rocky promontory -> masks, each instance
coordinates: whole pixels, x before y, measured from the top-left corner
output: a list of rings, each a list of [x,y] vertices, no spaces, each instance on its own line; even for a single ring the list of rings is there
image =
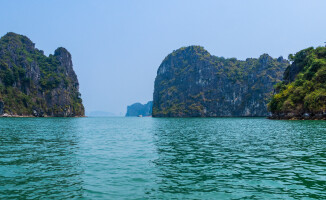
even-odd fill
[[[84,116],[84,108],[79,90],[79,83],[76,75],[73,69],[71,54],[63,47],[57,48],[54,53],[46,56],[42,50],[38,50],[33,42],[25,36],[10,32],[0,38],[0,116],[30,116],[43,117],[47,116],[60,117],[67,117]]]
[[[155,81],[153,100],[153,117],[212,117],[235,116],[268,116],[267,104],[271,97],[274,90],[273,86],[277,83],[281,81],[284,71],[289,64],[289,62],[281,57],[275,59],[266,54],[261,55],[259,58],[249,58],[243,61],[235,58],[231,58],[227,59],[222,57],[213,56],[201,46],[189,46],[174,51],[165,58],[158,69]]]
[[[289,58],[292,63],[285,71],[284,76],[284,81],[277,84],[276,87],[276,93],[269,104],[269,108],[272,113],[271,119],[326,119],[326,47],[319,47],[315,48],[311,47],[300,51],[294,55],[290,55]]]

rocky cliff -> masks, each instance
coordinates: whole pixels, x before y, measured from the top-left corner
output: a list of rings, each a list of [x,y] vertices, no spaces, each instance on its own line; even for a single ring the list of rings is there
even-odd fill
[[[153,103],[154,102],[150,101],[146,104],[136,103],[131,105],[127,107],[127,110],[126,117],[137,116],[141,116],[139,115],[146,116],[151,116],[152,114],[152,109]]]
[[[8,33],[0,39],[0,115],[39,116],[37,117],[46,116],[65,117],[84,116],[84,109],[79,91],[79,85],[77,77],[73,69],[71,55],[66,49],[61,47],[55,50],[54,55],[45,56],[43,51],[37,49],[32,41],[25,36],[13,33]]]
[[[276,89],[277,94],[274,95],[268,106],[273,114],[271,118],[278,119],[326,119],[326,47],[319,47],[315,49],[312,47],[300,51],[294,55],[290,55],[289,58],[292,63],[285,71],[284,76],[284,81],[277,84]]]
[[[258,59],[253,58],[249,58],[244,61],[238,60],[234,58],[227,59],[210,55],[203,47],[197,46],[191,46],[175,50],[165,58],[158,69],[155,81],[153,100],[153,117],[208,117],[231,116],[268,116],[267,104],[272,95],[274,85],[281,80],[285,69],[289,65],[288,61],[281,57],[275,59],[266,54],[261,55]]]

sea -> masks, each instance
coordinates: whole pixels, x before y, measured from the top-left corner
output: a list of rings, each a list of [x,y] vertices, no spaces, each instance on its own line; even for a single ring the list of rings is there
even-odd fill
[[[303,121],[270,120],[263,118],[188,118],[87,117],[83,118],[0,118],[0,199],[326,199],[326,121],[307,120]]]

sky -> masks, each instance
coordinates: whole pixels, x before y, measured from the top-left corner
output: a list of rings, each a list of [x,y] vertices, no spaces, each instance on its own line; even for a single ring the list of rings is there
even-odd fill
[[[74,69],[78,77],[83,101],[86,111],[104,111],[122,115],[126,114],[126,107],[136,102],[145,103],[153,99],[154,82],[159,65],[168,54],[181,47],[192,45],[201,45],[213,55],[229,58],[234,57],[239,59],[256,58],[265,52],[274,57],[282,56],[287,58],[289,54],[311,46],[322,46],[326,40],[326,0],[190,0],[81,0],[32,0],[28,1],[18,0],[0,0],[1,4],[0,21],[0,35],[4,36],[8,32],[13,32],[27,36],[36,44],[36,48],[43,50],[46,55],[52,54],[57,47],[65,47],[72,55]]]

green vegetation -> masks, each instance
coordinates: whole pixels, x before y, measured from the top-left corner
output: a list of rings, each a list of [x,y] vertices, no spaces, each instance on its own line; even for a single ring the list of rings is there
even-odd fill
[[[289,62],[281,57],[276,59],[271,57],[267,54],[263,54],[258,58],[249,58],[245,60],[239,60],[235,58],[228,58],[213,56],[201,46],[191,46],[187,47],[183,47],[166,56],[159,68],[155,83],[153,101],[153,116],[165,117],[214,116],[268,116],[267,104],[272,96],[273,85],[281,81],[285,68],[289,65]]]
[[[59,60],[60,55],[53,55],[45,56],[43,52],[35,48],[33,43],[25,36],[13,33],[8,33],[0,39],[0,101],[4,102],[4,113],[20,115],[35,115],[35,111],[40,115],[58,116],[67,115],[84,115],[84,110],[78,89],[78,80],[74,77],[67,76],[67,64]],[[69,52],[63,48],[58,49],[70,56]]]
[[[326,112],[326,47],[319,47],[315,49],[311,47],[298,52],[294,55],[289,55],[289,59],[293,62],[286,70],[284,74],[284,81],[276,85],[275,88],[277,92],[273,97],[269,104],[270,111],[275,114],[288,113],[292,113],[295,115],[301,115],[305,113],[316,114]]]

